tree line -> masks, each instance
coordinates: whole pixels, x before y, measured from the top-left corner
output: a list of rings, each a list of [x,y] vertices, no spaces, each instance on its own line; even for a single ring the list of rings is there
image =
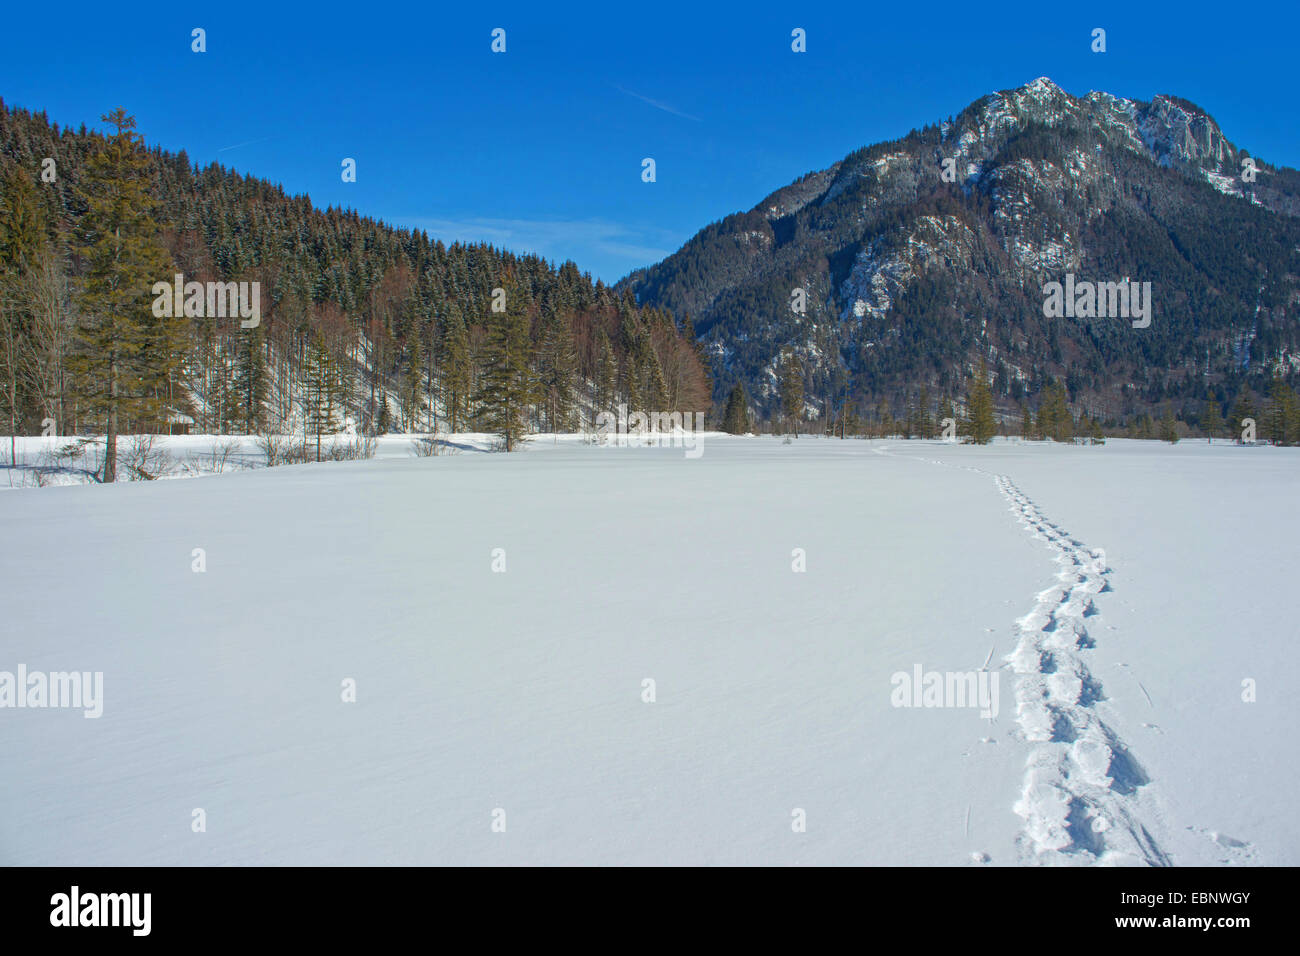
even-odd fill
[[[882,400],[873,406],[847,400],[837,406],[828,401],[818,413],[807,414],[801,362],[792,349],[783,350],[776,365],[776,394],[779,413],[766,419],[741,382],[734,385],[724,401],[721,430],[734,435],[769,432],[776,434],[820,433],[833,436],[920,439],[952,438],[985,445],[998,435],[1053,442],[1096,444],[1111,436],[1176,442],[1184,438],[1225,439],[1239,443],[1264,442],[1281,446],[1300,445],[1300,398],[1281,374],[1274,376],[1264,396],[1244,387],[1227,405],[1213,396],[1178,411],[1168,402],[1160,415],[1143,412],[1115,419],[1087,407],[1086,398],[1076,395],[1073,400],[1066,379],[1049,378],[1035,406],[1025,395],[1016,402],[985,360],[967,378],[960,396],[932,396],[926,385],[900,404]]]

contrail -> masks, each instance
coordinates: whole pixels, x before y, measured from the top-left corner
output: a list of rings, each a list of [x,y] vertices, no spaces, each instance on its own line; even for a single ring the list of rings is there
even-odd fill
[[[681,111],[670,105],[616,85],[616,89],[625,94],[636,98],[658,109],[696,122],[703,122],[700,118]]]

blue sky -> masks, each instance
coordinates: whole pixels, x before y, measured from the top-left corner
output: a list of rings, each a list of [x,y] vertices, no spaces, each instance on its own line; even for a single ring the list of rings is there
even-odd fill
[[[668,254],[709,222],[754,205],[772,190],[857,148],[954,114],[978,96],[1046,75],[1074,94],[1100,89],[1143,100],[1162,92],[1179,94],[1213,113],[1231,139],[1271,162],[1300,167],[1300,131],[1294,45],[1300,18],[1294,5],[1181,3],[1160,11],[1134,2],[1077,4],[810,3],[680,4],[656,2],[553,6],[530,3],[445,4],[435,1],[409,5],[314,3],[292,11],[272,3],[112,4],[10,5],[0,39],[0,96],[13,105],[46,111],[52,121],[79,126],[120,104],[135,114],[148,141],[280,183],[291,193],[308,193],[317,206],[340,205],[446,239],[479,240],[576,264],[609,282]],[[789,34],[797,26],[807,31],[807,53],[792,53]],[[1107,29],[1108,52],[1090,52],[1092,28]],[[193,27],[207,30],[207,53],[190,52]],[[357,183],[341,182],[342,158],[357,159]],[[506,54],[491,53],[491,30],[506,29]],[[642,158],[656,159],[657,182],[641,182]]]

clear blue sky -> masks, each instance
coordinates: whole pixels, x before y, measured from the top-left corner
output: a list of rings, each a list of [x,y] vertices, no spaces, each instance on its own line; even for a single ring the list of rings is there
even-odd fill
[[[292,193],[307,193],[318,206],[342,205],[446,239],[481,240],[577,264],[608,282],[668,254],[707,223],[755,204],[770,191],[857,148],[955,114],[976,97],[1046,75],[1076,95],[1096,88],[1143,100],[1161,92],[1180,94],[1212,112],[1231,139],[1271,162],[1300,167],[1300,102],[1295,47],[1300,18],[1294,3],[1065,4],[821,3],[676,4],[656,1],[560,6],[526,3],[314,3],[293,11],[264,3],[8,5],[0,38],[0,94],[9,104],[44,110],[55,123],[98,126],[100,114],[120,104],[135,114],[147,141],[281,183]],[[344,185],[339,174],[343,156],[358,160],[358,182]],[[1108,30],[1108,53],[1089,49],[1094,26]],[[808,53],[790,52],[792,28],[806,29]],[[190,52],[193,27],[207,29],[207,53]],[[489,51],[494,27],[507,29],[507,53]],[[641,159],[656,159],[658,182],[641,182]]]

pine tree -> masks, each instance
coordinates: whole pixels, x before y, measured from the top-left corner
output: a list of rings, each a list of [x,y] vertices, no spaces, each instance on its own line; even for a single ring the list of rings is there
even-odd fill
[[[1031,412],[1027,404],[1021,406],[1022,413],[1021,420],[1021,434],[1022,440],[1030,440],[1033,436],[1033,424]]]
[[[510,280],[505,284],[507,311],[489,314],[488,335],[481,388],[473,397],[485,429],[503,438],[506,453],[511,452],[518,443],[527,438],[529,406],[536,396],[536,384],[531,368],[531,348],[529,338],[529,325],[520,294]]]
[[[737,435],[747,434],[751,431],[748,410],[748,401],[743,384],[737,383],[729,394],[725,408],[723,423],[723,430],[730,434]]]
[[[172,271],[172,261],[157,239],[158,229],[150,215],[154,204],[148,192],[148,158],[132,117],[119,107],[101,119],[114,128],[101,149],[89,158],[82,176],[87,211],[79,226],[87,268],[80,300],[86,323],[79,336],[83,347],[71,359],[68,366],[81,377],[82,396],[91,411],[102,415],[105,427],[105,457],[100,480],[113,483],[116,476],[116,450],[119,427],[133,419],[158,419],[157,387],[160,375],[173,371],[167,350],[168,337],[158,324],[179,321],[152,317],[152,284],[168,279]],[[144,364],[163,362],[162,369]]]
[[[981,359],[979,370],[970,387],[968,395],[969,421],[968,432],[973,443],[980,444],[988,444],[997,432],[992,397],[988,381],[987,361]]]

